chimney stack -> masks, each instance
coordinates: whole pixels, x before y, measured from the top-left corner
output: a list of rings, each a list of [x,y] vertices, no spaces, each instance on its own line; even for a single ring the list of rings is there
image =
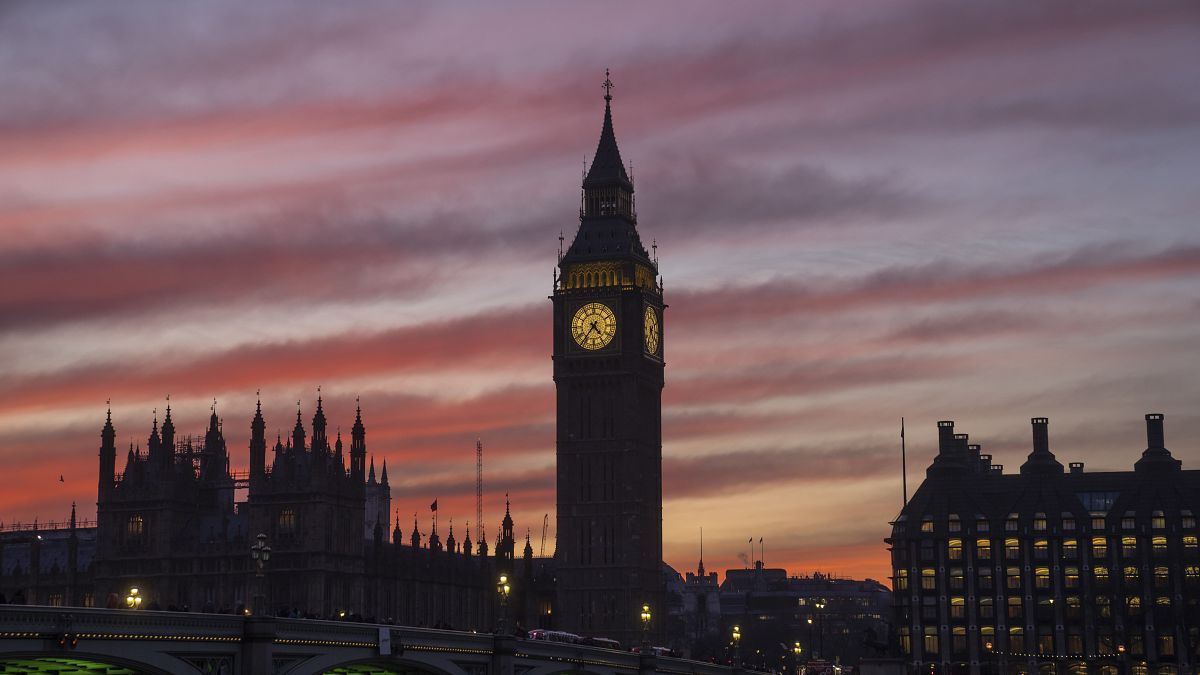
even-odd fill
[[[1135,471],[1176,471],[1181,469],[1181,461],[1174,459],[1165,447],[1165,443],[1163,425],[1164,415],[1159,413],[1145,414],[1147,434],[1147,449],[1142,453],[1142,457],[1135,463]]]
[[[954,421],[940,421],[937,423],[939,434],[939,454],[946,454],[952,451],[954,439]]]
[[[1147,449],[1154,449],[1165,448],[1164,439],[1164,425],[1163,423],[1164,417],[1162,413],[1145,414],[1147,439]]]
[[[1023,475],[1043,475],[1062,474],[1064,470],[1063,466],[1050,451],[1048,437],[1048,418],[1038,417],[1031,419],[1033,442],[1033,448],[1020,470]]]
[[[1048,418],[1042,417],[1031,418],[1033,441],[1033,453],[1049,453],[1048,428]]]

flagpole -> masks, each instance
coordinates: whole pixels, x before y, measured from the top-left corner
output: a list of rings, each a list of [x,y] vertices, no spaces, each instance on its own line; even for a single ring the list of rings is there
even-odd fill
[[[904,428],[904,417],[901,417],[901,424],[902,458],[902,478],[903,500],[903,506],[906,507],[908,499],[907,490],[906,454],[906,448]]]

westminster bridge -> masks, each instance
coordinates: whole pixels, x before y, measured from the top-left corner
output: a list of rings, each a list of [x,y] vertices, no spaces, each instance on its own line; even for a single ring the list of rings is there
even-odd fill
[[[340,673],[432,675],[646,675],[657,672],[673,675],[731,675],[731,669],[713,664],[571,644],[522,639],[501,635],[345,622],[211,614],[8,605],[0,607],[0,673],[70,673],[180,675],[190,673],[308,675]]]

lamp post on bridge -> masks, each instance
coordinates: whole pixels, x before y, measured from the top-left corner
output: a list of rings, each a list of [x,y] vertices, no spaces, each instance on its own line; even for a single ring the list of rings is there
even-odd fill
[[[265,563],[270,559],[271,548],[267,543],[267,537],[263,532],[256,536],[256,543],[250,547],[251,558],[256,564],[255,578],[258,591],[255,596],[253,603],[253,614],[260,615],[264,614],[266,604],[264,571]]]
[[[735,668],[740,668],[740,649],[739,651],[741,636],[740,625],[734,625],[732,631],[733,655],[733,662],[732,666]]]
[[[501,634],[507,634],[507,612],[508,600],[511,589],[507,574],[502,574],[499,578],[497,589],[500,601],[501,610],[498,624],[499,626],[498,632]]]
[[[647,652],[650,645],[648,635],[649,626],[652,616],[649,605],[643,603],[640,617],[642,622],[643,631],[642,636],[642,643],[643,651]]]
[[[140,596],[138,587],[132,587],[129,592],[125,600],[128,608],[134,610],[139,609],[143,599]]]

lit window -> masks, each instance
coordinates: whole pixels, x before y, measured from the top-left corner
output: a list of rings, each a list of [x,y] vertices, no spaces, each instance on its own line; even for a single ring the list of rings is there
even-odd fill
[[[1142,611],[1141,597],[1135,595],[1126,597],[1126,611],[1131,616],[1139,616]]]
[[[932,517],[926,517],[922,519],[921,530],[923,532],[930,533],[934,531],[934,523]]]
[[[1186,552],[1194,554],[1200,546],[1198,543],[1197,537],[1193,535],[1187,535],[1182,538],[1182,545]]]
[[[1154,569],[1154,587],[1162,589],[1169,587],[1169,570],[1167,566],[1156,566]]]
[[[1106,596],[1097,596],[1095,599],[1097,615],[1102,618],[1111,618],[1112,614],[1111,607],[1111,600]]]
[[[956,619],[961,619],[965,618],[965,598],[961,597],[952,597],[950,600],[950,617]]]
[[[962,539],[950,539],[947,546],[948,556],[949,560],[962,560]]]
[[[1067,612],[1066,610],[1067,619],[1079,619],[1084,603],[1080,602],[1079,596],[1069,596],[1067,599]]]
[[[959,653],[966,652],[967,648],[966,633],[966,628],[961,626],[952,628],[952,651]]]
[[[1079,576],[1079,567],[1066,567],[1064,571],[1064,584],[1066,588],[1071,589],[1078,588],[1080,579]]]
[[[1078,557],[1078,548],[1076,539],[1071,538],[1069,539],[1064,539],[1062,543],[1062,553],[1064,558],[1070,559],[1074,559]]]
[[[1022,615],[1022,602],[1020,597],[1009,597],[1007,600],[1007,617],[1011,619],[1019,619]]]
[[[1034,544],[1034,558],[1037,560],[1049,560],[1049,546],[1047,540],[1041,539],[1043,540],[1036,540]]]
[[[1105,527],[1105,518],[1102,516],[1093,516],[1091,520],[1091,526],[1093,530],[1103,530]]]
[[[907,626],[899,629],[900,642],[903,653],[907,654],[911,654],[912,647],[911,642],[911,635]]]
[[[990,540],[986,539],[978,539],[976,543],[976,550],[977,558],[981,560],[991,560],[991,549]]]
[[[1039,589],[1049,589],[1051,585],[1050,569],[1046,567],[1038,567],[1035,571],[1035,587]]]
[[[1164,513],[1160,510],[1157,510],[1152,513],[1151,523],[1152,529],[1164,529],[1166,526]]]
[[[928,626],[924,628],[923,645],[923,649],[926,654],[937,654],[939,651],[939,643],[938,639],[937,628],[932,626]]]
[[[964,579],[963,570],[960,566],[955,568],[951,568],[950,573],[950,590],[963,590],[964,586]]]
[[[280,513],[278,517],[278,529],[280,535],[291,535],[296,533],[296,518],[295,511],[290,508],[285,508]]]
[[[992,571],[990,567],[984,567],[979,569],[979,586],[981,590],[991,590],[993,587],[993,582]]]
[[[1124,579],[1127,585],[1136,585],[1139,580],[1139,569],[1135,566],[1125,566],[1123,570]]]
[[[1016,567],[1009,567],[1006,571],[1006,587],[1010,589],[1019,589],[1021,586],[1020,568]]]
[[[1104,537],[1094,537],[1092,540],[1092,555],[1094,559],[1102,559],[1107,557],[1107,539]]]
[[[904,590],[908,589],[908,569],[897,569],[895,572],[894,582],[895,590]],[[802,603],[803,599],[801,599]]]
[[[1109,569],[1105,566],[1097,566],[1093,568],[1093,574],[1095,581],[1098,585],[1107,585],[1109,582]]]
[[[1155,600],[1155,604],[1160,607],[1168,608],[1171,604],[1171,598],[1168,596],[1158,596]]]
[[[1009,652],[1024,652],[1024,629],[1020,627],[1013,627],[1009,629]]]
[[[129,517],[127,525],[127,534],[130,539],[136,539],[140,538],[144,535],[145,525],[143,517],[139,515],[134,515]]]
[[[1076,523],[1075,519],[1072,515],[1068,514],[1063,514],[1062,525],[1062,529],[1065,531],[1074,531],[1076,528]]]
[[[1081,600],[1078,596],[1070,596],[1065,599],[1065,617],[1072,619],[1076,619],[1080,618],[1082,605]]]
[[[1136,557],[1137,553],[1137,541],[1135,537],[1129,536],[1125,536],[1121,538],[1121,544],[1122,556],[1129,558]]]
[[[1184,529],[1194,529],[1196,526],[1196,520],[1192,513],[1188,510],[1181,511],[1181,524]]]
[[[1175,649],[1174,636],[1170,635],[1160,635],[1158,638],[1158,652],[1160,656],[1171,657],[1175,656]]]
[[[1047,527],[1047,521],[1046,514],[1040,512],[1035,514],[1033,524],[1033,529],[1036,531],[1046,531]]]
[[[1009,560],[1020,558],[1020,551],[1019,540],[1015,538],[1009,538],[1005,540],[1005,555]]]
[[[1124,530],[1134,530],[1136,526],[1135,520],[1135,516],[1133,512],[1126,512],[1121,519],[1120,527]]]
[[[1154,556],[1163,556],[1167,554],[1167,540],[1165,536],[1154,536],[1152,539],[1152,551]]]
[[[936,590],[936,578],[934,569],[927,568],[922,570],[921,587],[924,590]]]

